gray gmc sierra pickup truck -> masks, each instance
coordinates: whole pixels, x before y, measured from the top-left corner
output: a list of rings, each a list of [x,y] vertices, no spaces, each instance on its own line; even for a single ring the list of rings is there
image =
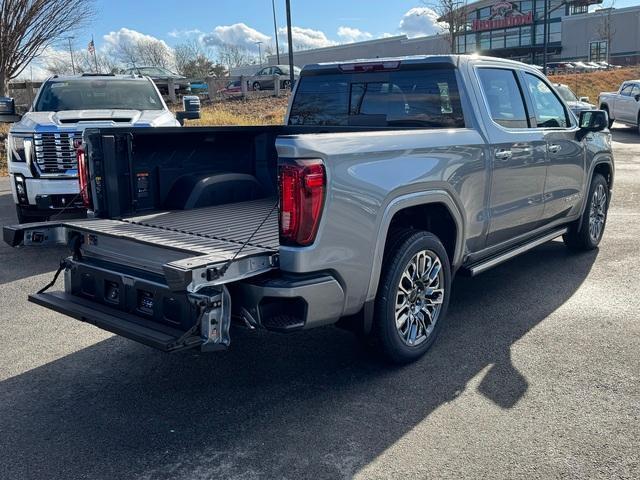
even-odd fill
[[[29,298],[33,302],[167,352],[193,348],[210,351],[229,347],[231,324],[285,332],[338,323],[373,341],[392,362],[410,362],[427,352],[443,325],[455,273],[477,274],[560,235],[570,249],[596,249],[602,237],[615,173],[605,111],[583,111],[577,120],[546,78],[534,68],[517,62],[474,56],[427,56],[305,66],[295,90],[285,126],[171,129],[87,129],[77,153],[81,196],[93,218],[4,227],[4,240],[15,247],[67,243],[71,252],[50,284]],[[47,291],[64,271],[64,291]]]

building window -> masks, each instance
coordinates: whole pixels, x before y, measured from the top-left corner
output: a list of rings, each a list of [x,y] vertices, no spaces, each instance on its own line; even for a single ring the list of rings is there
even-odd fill
[[[503,48],[505,47],[505,31],[503,30],[495,30],[491,32],[491,50]]]
[[[582,5],[578,4],[575,4],[570,7],[570,14],[573,15],[588,13],[588,8],[589,8],[587,4]]]
[[[525,13],[526,13],[532,10],[533,6],[533,1],[531,0],[525,0],[527,1],[522,1],[520,4],[520,12]]]
[[[481,32],[480,35],[480,49],[483,50],[490,50],[491,47],[490,42],[490,32]]]
[[[600,41],[594,41],[589,43],[589,61],[599,62],[600,61],[607,61],[608,53],[608,43],[605,39]]]
[[[519,29],[515,28],[511,28],[513,29],[507,29],[506,32],[506,38],[505,45],[507,48],[520,46],[519,45]]]
[[[531,32],[532,34],[532,29],[531,25],[526,27],[522,27],[521,30],[521,38],[520,42],[521,46],[528,46],[532,44],[532,39]]]
[[[490,7],[486,7],[479,10],[479,18],[482,19],[488,18],[491,14],[491,9]]]

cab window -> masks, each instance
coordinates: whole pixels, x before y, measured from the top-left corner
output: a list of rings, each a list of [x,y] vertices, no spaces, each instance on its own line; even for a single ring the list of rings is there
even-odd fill
[[[548,85],[541,79],[529,73],[525,73],[525,80],[533,105],[537,127],[550,128],[567,128],[570,124],[567,112],[561,101]]]
[[[478,74],[491,117],[495,123],[506,128],[527,128],[529,127],[525,105],[514,71],[509,69],[489,68],[482,68],[478,70]]]

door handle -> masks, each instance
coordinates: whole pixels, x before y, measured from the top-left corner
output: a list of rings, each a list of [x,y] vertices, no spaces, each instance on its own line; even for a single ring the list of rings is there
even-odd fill
[[[548,147],[549,152],[554,154],[559,152],[561,150],[561,146],[558,144],[550,144]]]
[[[495,158],[499,160],[507,160],[511,158],[512,158],[513,154],[511,150],[505,149],[498,149],[495,153]]]

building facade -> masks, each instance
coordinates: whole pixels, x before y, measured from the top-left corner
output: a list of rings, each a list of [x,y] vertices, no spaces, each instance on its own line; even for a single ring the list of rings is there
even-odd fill
[[[611,8],[589,12],[589,4],[600,3],[601,0],[584,1],[579,3],[560,0],[535,0],[509,1],[483,0],[466,6],[467,18],[460,34],[456,34],[456,53],[477,53],[522,61],[526,63],[542,65],[543,61],[545,22],[545,1],[547,2],[547,62],[565,60],[606,61],[616,64],[637,64],[640,53],[639,33],[640,29],[640,6],[619,9]]]
[[[619,65],[640,65],[640,6],[615,9],[601,9],[588,13],[589,5],[602,0],[586,0],[580,4],[568,4],[563,0],[548,0],[548,32],[547,61],[605,61]],[[518,60],[527,63],[541,65],[543,61],[544,35],[544,0],[522,0],[509,2],[493,0],[482,0],[465,6],[466,20],[460,33],[455,36],[455,53],[474,53]],[[438,35],[410,38],[403,35],[367,41],[294,52],[294,63],[299,66],[314,63],[400,56],[450,53],[450,44],[447,32]],[[270,66],[276,63],[275,54],[268,57]],[[281,61],[287,63],[287,57],[281,55]]]

